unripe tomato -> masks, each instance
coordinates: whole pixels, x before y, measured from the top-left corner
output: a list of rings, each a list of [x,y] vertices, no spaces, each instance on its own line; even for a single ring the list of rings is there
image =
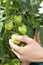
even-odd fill
[[[9,63],[5,63],[4,65],[9,65]]]
[[[12,60],[12,65],[20,65],[20,63],[19,59],[16,59],[16,58]]]
[[[22,42],[20,45],[22,47],[26,46],[24,45],[26,44]]]
[[[14,18],[14,23],[19,24],[22,22],[22,16],[20,15],[15,15]]]
[[[18,27],[18,31],[22,34],[23,34],[23,35],[27,33],[27,26],[23,24],[23,25]]]
[[[8,30],[12,30],[13,28],[13,22],[10,21],[5,24],[5,29]]]
[[[16,36],[20,35],[18,34],[13,34],[11,37],[13,43],[18,44],[20,44],[20,41],[16,40],[15,37]]]

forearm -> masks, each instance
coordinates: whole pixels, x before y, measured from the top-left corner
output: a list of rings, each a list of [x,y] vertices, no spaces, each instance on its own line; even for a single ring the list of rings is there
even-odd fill
[[[36,59],[40,62],[43,62],[43,47],[40,52],[39,50],[38,57],[38,59]]]

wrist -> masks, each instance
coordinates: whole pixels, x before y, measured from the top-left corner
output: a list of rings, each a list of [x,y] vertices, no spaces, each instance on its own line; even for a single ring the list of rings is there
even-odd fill
[[[32,60],[32,62],[43,62],[43,48],[41,47],[37,52],[35,55],[35,56]]]
[[[37,62],[43,62],[43,49],[42,46],[37,55],[37,60],[36,58]]]
[[[24,61],[20,64],[23,65],[30,65],[30,62]]]

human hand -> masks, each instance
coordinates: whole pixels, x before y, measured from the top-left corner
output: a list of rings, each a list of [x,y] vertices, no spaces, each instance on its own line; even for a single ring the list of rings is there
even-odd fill
[[[39,54],[42,49],[41,45],[39,45],[36,41],[31,38],[26,37],[22,36],[16,36],[15,38],[20,41],[25,42],[27,45],[23,47],[20,47],[14,44],[13,43],[11,39],[9,41],[11,47],[13,52],[14,52],[21,61],[36,62],[37,62],[37,58],[39,58]]]
[[[39,45],[40,43],[40,33],[37,29],[35,30],[34,39],[37,43],[38,42]],[[30,62],[25,62],[27,61],[23,62],[22,61],[21,65],[30,65]]]

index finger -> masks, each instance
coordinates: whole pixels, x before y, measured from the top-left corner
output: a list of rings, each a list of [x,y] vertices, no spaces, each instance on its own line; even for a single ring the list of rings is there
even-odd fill
[[[32,43],[33,39],[25,36],[15,36],[16,39],[22,42],[25,42],[26,44],[30,44],[31,41]]]

